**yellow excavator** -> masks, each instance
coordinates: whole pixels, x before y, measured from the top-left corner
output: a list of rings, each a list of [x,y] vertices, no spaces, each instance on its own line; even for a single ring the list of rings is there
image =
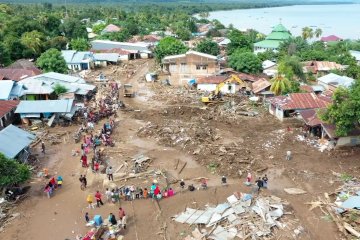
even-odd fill
[[[230,76],[230,78],[225,81],[220,83],[217,85],[215,90],[211,92],[208,96],[203,96],[201,99],[202,102],[206,104],[213,103],[218,103],[223,102],[221,91],[221,88],[225,85],[234,82],[236,82],[243,86],[244,82],[244,81],[234,74]]]

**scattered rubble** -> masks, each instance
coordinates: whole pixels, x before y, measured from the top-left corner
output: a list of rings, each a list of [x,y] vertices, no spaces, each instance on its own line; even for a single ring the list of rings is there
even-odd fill
[[[339,231],[348,239],[360,238],[360,183],[357,179],[352,179],[345,182],[341,187],[337,189],[335,193],[331,194],[325,193],[324,197],[320,197],[315,201],[310,202],[306,204],[311,205],[310,210],[312,210],[316,208],[320,208],[322,212],[330,217],[332,221],[334,221]]]
[[[190,225],[196,225],[201,229],[200,231],[195,229],[192,233],[192,237],[189,236],[184,239],[195,240],[207,239],[220,240],[229,240],[237,238],[243,239],[252,238],[250,239],[266,238],[273,234],[273,229],[277,228],[281,229],[289,226],[281,220],[284,214],[284,205],[287,205],[279,198],[274,196],[253,198],[251,194],[235,193],[227,198],[227,202],[219,204],[216,206],[207,206],[204,210],[188,208],[184,212],[174,216],[173,220],[180,223],[186,223]]]

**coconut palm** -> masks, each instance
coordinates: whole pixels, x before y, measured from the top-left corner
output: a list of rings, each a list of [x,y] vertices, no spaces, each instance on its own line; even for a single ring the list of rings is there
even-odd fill
[[[322,35],[323,31],[322,33],[322,29],[318,28],[317,28],[314,33],[315,37],[318,38]]]
[[[313,29],[309,27],[304,27],[302,30],[302,38],[305,40],[313,38],[314,34]]]
[[[22,35],[20,40],[22,44],[28,48],[34,55],[39,55],[41,52],[44,42],[43,43],[44,37],[43,33],[42,33],[35,30],[34,31],[28,32],[26,32]]]
[[[279,74],[278,75],[274,77],[271,81],[271,86],[270,91],[272,91],[275,95],[279,95],[287,90],[291,87],[291,84],[289,80],[285,77]]]

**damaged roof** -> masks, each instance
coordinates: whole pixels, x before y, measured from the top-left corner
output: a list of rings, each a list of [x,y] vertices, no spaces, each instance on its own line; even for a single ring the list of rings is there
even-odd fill
[[[197,84],[218,84],[223,82],[227,80],[230,77],[223,75],[215,75],[211,76],[200,78],[197,80]]]
[[[315,110],[311,109],[307,110],[300,111],[300,115],[304,121],[306,125],[308,125],[312,127],[321,125],[322,121],[317,117],[317,112]]]
[[[18,100],[10,100],[6,101],[0,101],[0,118],[1,118],[5,115],[10,112],[14,109],[15,109],[17,105],[18,105],[20,101]]]
[[[269,81],[265,80],[259,80],[253,83],[252,84],[252,91],[256,94],[267,88],[271,86],[271,83]]]
[[[272,104],[284,110],[309,109],[311,109],[326,108],[330,103],[324,100],[325,99],[318,98],[316,94],[312,93],[292,93],[287,96],[280,96],[269,98],[268,101]]]

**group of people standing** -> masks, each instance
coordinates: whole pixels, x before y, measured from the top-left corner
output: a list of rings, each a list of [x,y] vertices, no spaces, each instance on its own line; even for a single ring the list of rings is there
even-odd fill
[[[268,188],[268,178],[266,173],[263,177],[258,177],[258,178],[255,182],[257,187],[257,191],[260,192],[261,188]],[[248,172],[246,179],[245,185],[250,186],[252,181],[252,176],[250,172]]]

